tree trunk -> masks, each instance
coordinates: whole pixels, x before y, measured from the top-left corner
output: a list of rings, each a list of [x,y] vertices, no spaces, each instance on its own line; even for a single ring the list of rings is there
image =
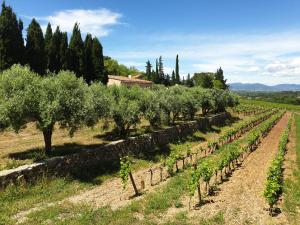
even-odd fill
[[[45,145],[45,152],[48,156],[51,153],[52,149],[52,138],[53,126],[51,126],[43,130],[43,133]]]

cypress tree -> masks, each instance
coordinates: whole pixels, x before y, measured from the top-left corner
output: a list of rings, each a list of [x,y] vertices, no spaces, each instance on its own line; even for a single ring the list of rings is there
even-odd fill
[[[160,79],[164,77],[164,72],[163,63],[162,56],[160,56],[159,59],[158,67],[159,77]]]
[[[155,73],[154,69],[152,69],[151,74],[151,81],[155,82],[156,76],[156,71]]]
[[[193,82],[191,78],[189,72],[187,76],[186,84],[188,87],[192,87],[193,86]]]
[[[151,70],[152,66],[149,60],[146,62],[146,74],[147,80],[151,80]]]
[[[77,23],[75,23],[72,34],[69,46],[69,62],[68,69],[74,72],[77,76],[81,76],[85,73],[85,69],[84,44],[82,40],[81,33],[79,27]]]
[[[43,33],[39,24],[35,19],[33,19],[30,24],[27,30],[27,35],[26,50],[25,48],[26,54],[26,61],[29,65],[32,70],[41,75],[45,75],[46,65],[46,60],[45,47]]]
[[[58,26],[53,34],[49,47],[49,67],[48,67],[51,72],[57,73],[62,69],[61,60],[61,53],[60,48],[61,50],[62,33],[59,28]]]
[[[20,19],[18,22],[16,15],[13,11],[11,7],[5,5],[5,2],[3,2],[0,17],[0,71],[10,68],[14,64],[19,63],[23,63],[24,57],[24,42],[22,34],[23,27],[23,23]]]
[[[45,50],[47,61],[46,68],[49,69],[50,59],[50,55],[49,51],[52,37],[53,33],[52,32],[52,28],[50,23],[49,22],[46,29],[45,38]]]
[[[67,33],[65,32],[63,32],[61,36],[60,54],[61,57],[60,58],[61,69],[63,70],[67,70],[68,68],[68,58],[70,58],[68,52],[69,52],[68,47],[68,40]]]
[[[176,83],[179,84],[180,84],[180,80],[179,69],[179,62],[178,53],[176,56],[176,62],[175,73]]]
[[[86,65],[85,63],[86,69],[85,67],[85,72],[84,76],[83,76],[86,82],[90,84],[93,79],[95,79],[94,69],[93,60],[93,53],[92,55],[93,49],[93,39],[91,34],[87,34],[84,43],[85,55],[85,59]]]
[[[220,82],[218,83],[221,84],[219,88],[224,89],[228,89],[228,85],[226,84],[226,80],[224,78],[223,71],[221,67],[218,69],[217,70],[217,71],[215,75],[215,80]]]
[[[166,86],[170,86],[171,84],[170,76],[168,73],[165,77],[164,84]]]
[[[105,84],[108,82],[108,75],[104,68],[104,64],[103,49],[101,44],[99,40],[95,37],[96,38],[93,38],[92,58],[93,64],[94,77],[92,77],[92,81],[100,80],[104,85]]]
[[[155,66],[156,69],[155,70],[154,83],[159,84],[159,68],[158,59],[156,59],[156,68]]]
[[[175,85],[177,83],[176,80],[175,73],[173,69],[171,79],[171,85]]]
[[[224,79],[223,71],[221,67],[218,69],[217,70],[217,71],[215,75],[215,80],[218,80],[223,81]]]

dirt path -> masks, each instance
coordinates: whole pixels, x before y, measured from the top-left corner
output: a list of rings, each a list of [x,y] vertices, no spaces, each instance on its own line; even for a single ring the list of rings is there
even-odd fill
[[[217,195],[209,198],[213,203],[209,203],[203,206],[198,210],[192,211],[191,216],[207,218],[215,215],[219,212],[223,212],[226,224],[234,224],[238,225],[245,224],[259,224],[263,225],[270,224],[286,224],[284,217],[281,213],[275,218],[270,218],[265,210],[267,205],[262,195],[265,186],[265,182],[270,161],[273,159],[276,153],[280,136],[286,126],[291,114],[287,112],[283,117],[274,127],[266,138],[262,140],[261,144],[254,152],[249,155],[240,168],[233,173],[228,182],[226,182],[218,186],[220,190]]]

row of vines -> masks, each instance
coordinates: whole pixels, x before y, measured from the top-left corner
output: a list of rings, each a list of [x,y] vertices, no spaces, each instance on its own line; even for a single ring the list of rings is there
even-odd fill
[[[233,108],[233,112],[240,114],[244,114],[242,115],[246,116],[253,114],[257,114],[260,113],[260,112],[265,110],[265,108],[261,106],[256,106],[252,104],[241,104],[237,106],[238,107]]]
[[[264,192],[264,196],[267,201],[269,205],[269,214],[272,215],[274,214],[274,206],[277,202],[282,193],[283,187],[283,166],[284,156],[286,152],[286,147],[288,140],[289,134],[291,127],[292,119],[290,119],[287,126],[283,132],[280,137],[278,149],[278,151],[269,168],[268,173],[267,179]]]
[[[202,203],[200,187],[200,178],[205,182],[207,195],[211,194],[210,183],[211,179],[215,174],[215,184],[222,182],[224,177],[229,173],[231,173],[233,169],[239,165],[248,154],[256,149],[261,139],[268,134],[271,129],[277,122],[282,116],[285,112],[278,112],[262,123],[253,129],[243,138],[226,145],[220,148],[213,154],[205,158],[202,158],[197,165],[196,164],[190,173],[189,192],[191,197],[194,196],[196,189],[198,190],[198,204]]]
[[[206,149],[200,148],[195,150],[197,152],[192,152],[188,148],[185,154],[172,152],[171,153],[162,164],[150,169],[149,171],[151,174],[151,179],[150,183],[152,186],[152,178],[154,171],[159,170],[160,176],[160,183],[163,179],[162,172],[165,167],[169,176],[174,175],[174,172],[179,172],[179,167],[178,165],[181,161],[182,169],[189,168],[190,164],[194,164],[200,159],[203,152],[205,153],[204,157],[212,153],[219,148],[224,145],[235,140],[251,129],[264,121],[269,118],[278,111],[274,110],[270,110],[270,111],[253,116],[247,119],[237,123],[223,134],[219,137],[218,141],[210,142],[208,143],[208,148]],[[138,195],[137,189],[131,173],[131,163],[127,157],[121,158],[120,176],[123,184],[123,188],[126,188],[129,177],[133,187],[136,195]],[[211,143],[214,143],[213,148]],[[175,166],[175,171],[173,170]]]
[[[176,171],[178,171],[178,168],[177,163],[179,160],[183,160],[187,159],[191,157],[191,155],[196,155],[196,159],[200,151],[200,153],[204,153],[205,156],[212,153],[217,150],[222,146],[231,142],[242,136],[242,135],[268,118],[277,111],[268,111],[268,112],[257,115],[250,118],[242,121],[238,123],[233,127],[224,132],[217,140],[209,141],[208,144],[207,148],[202,148],[200,147],[196,152],[192,152],[188,149],[185,157],[182,153],[177,153],[172,152],[166,160],[166,165],[169,173],[171,176],[174,172],[174,164],[176,167]]]

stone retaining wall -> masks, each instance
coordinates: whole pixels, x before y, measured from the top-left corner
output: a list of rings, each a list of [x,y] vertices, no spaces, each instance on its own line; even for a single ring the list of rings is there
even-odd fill
[[[198,120],[179,125],[151,133],[129,138],[125,140],[119,140],[94,149],[84,150],[82,152],[60,157],[54,157],[40,162],[22,166],[15,169],[0,171],[0,187],[3,188],[12,183],[16,184],[20,181],[24,181],[31,182],[45,174],[50,175],[57,175],[76,174],[83,170],[86,172],[100,165],[108,165],[119,160],[120,155],[125,155],[129,153],[137,154],[142,153],[152,152],[156,150],[158,146],[162,146],[192,134],[196,131],[207,127],[210,125],[214,125],[219,124],[226,119],[230,117],[230,113],[222,113],[210,117],[202,118]]]

